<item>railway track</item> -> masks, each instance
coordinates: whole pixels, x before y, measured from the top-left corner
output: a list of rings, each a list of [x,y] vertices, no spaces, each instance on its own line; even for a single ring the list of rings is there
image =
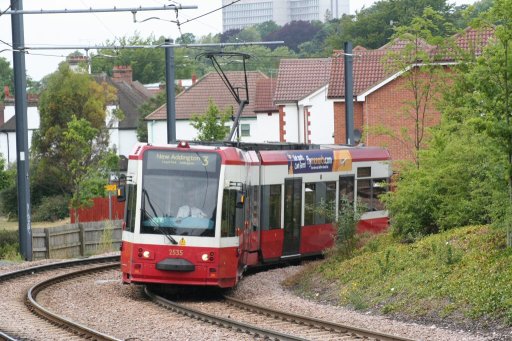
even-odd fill
[[[171,301],[152,292],[146,286],[145,291],[149,298],[161,306],[189,317],[249,334],[259,338],[277,340],[361,340],[396,341],[411,341],[412,339],[391,335],[369,330],[320,320],[304,316],[271,309],[229,297],[224,296],[223,301],[197,305],[187,303],[183,304]],[[236,320],[230,316],[237,316]]]
[[[40,339],[81,340],[85,338],[97,340],[116,340],[116,338],[101,333],[74,322],[69,319],[54,313],[37,302],[37,295],[45,288],[54,284],[75,277],[119,267],[119,256],[108,256],[48,264],[0,275],[0,292],[5,293],[0,304],[0,340],[27,340]],[[37,331],[37,338],[34,337],[34,330]]]

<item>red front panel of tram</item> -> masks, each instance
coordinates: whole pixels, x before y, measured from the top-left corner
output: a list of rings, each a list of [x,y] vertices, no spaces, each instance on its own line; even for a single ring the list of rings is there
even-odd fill
[[[204,285],[226,287],[234,286],[236,280],[238,265],[237,248],[185,247],[179,246],[134,244],[124,241],[121,256],[121,268],[123,275],[123,283],[155,283],[185,285]],[[176,263],[177,270],[164,270],[157,268],[167,262]]]

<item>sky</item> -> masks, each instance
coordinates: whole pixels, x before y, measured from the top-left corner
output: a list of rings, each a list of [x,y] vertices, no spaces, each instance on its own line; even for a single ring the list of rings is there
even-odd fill
[[[137,33],[142,37],[147,37],[152,34],[156,37],[164,36],[174,39],[180,35],[177,25],[167,20],[176,20],[176,15],[174,11],[154,11],[150,12],[138,12],[135,17],[136,23],[132,12],[100,13],[74,14],[24,14],[24,38],[26,46],[54,46],[56,50],[34,50],[25,57],[27,75],[35,80],[39,80],[46,75],[55,71],[59,63],[65,60],[65,56],[74,50],[57,50],[63,46],[93,46],[122,37],[130,37]],[[186,6],[197,6],[197,9],[183,9],[178,12],[178,18],[181,23],[222,7],[221,0],[180,0],[176,1],[148,0],[23,0],[23,10],[89,9],[102,9],[150,7],[159,7],[176,3]],[[181,33],[191,32],[197,37],[212,34],[220,33],[222,29],[222,11],[219,10],[200,18],[181,25]],[[1,15],[0,20],[0,57],[4,57],[12,63],[12,52],[5,43],[12,44],[11,20],[9,15]],[[374,0],[351,0],[350,7],[351,14],[362,8],[371,6]],[[10,5],[10,0],[0,0],[0,13],[4,12]],[[458,5],[472,3],[476,0],[453,0]],[[160,18],[141,22],[152,17]]]

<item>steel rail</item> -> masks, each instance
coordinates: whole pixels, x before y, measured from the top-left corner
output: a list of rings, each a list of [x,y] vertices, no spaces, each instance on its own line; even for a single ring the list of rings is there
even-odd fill
[[[116,341],[121,339],[110,336],[68,319],[57,314],[37,303],[36,299],[39,292],[50,286],[62,281],[68,280],[71,278],[87,275],[96,272],[118,267],[119,263],[115,263],[105,264],[80,270],[57,276],[39,283],[29,289],[26,298],[26,303],[30,310],[42,317],[58,325],[64,329],[70,330],[77,334],[85,338],[103,341]]]
[[[230,304],[245,310],[268,316],[272,316],[276,318],[300,324],[307,325],[320,329],[342,333],[356,335],[360,337],[371,338],[380,341],[415,341],[412,339],[383,333],[347,325],[329,322],[314,318],[272,309],[266,307],[230,297],[224,295],[224,299]]]
[[[58,262],[41,265],[28,268],[16,271],[0,274],[0,283],[4,281],[10,280],[16,278],[46,271],[75,266],[91,264],[109,262],[119,261],[121,256],[116,255],[114,256],[92,257],[83,259],[79,259],[75,260]]]
[[[144,290],[146,294],[152,301],[161,306],[180,314],[206,322],[232,329],[239,332],[244,332],[252,335],[274,340],[295,341],[303,341],[307,339],[267,329],[261,328],[248,324],[230,319],[217,316],[194,309],[166,299],[153,293],[152,293],[146,285]]]

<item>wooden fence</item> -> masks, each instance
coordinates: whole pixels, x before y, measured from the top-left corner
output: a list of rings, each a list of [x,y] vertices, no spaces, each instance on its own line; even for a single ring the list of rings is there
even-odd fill
[[[122,221],[118,220],[106,221],[72,224],[67,224],[63,226],[32,230],[33,260],[56,258],[62,259],[85,256],[113,251],[118,251],[121,243]]]

